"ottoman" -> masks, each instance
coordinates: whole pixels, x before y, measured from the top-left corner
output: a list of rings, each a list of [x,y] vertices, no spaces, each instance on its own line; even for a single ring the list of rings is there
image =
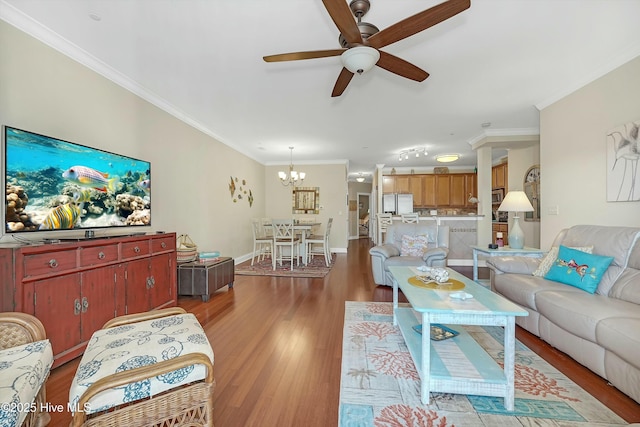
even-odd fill
[[[72,382],[69,395],[69,405],[73,413],[72,426],[212,426],[212,398],[215,382],[213,375],[214,353],[204,331],[194,315],[186,312],[179,307],[118,317],[108,322],[102,329],[95,332],[91,338]]]

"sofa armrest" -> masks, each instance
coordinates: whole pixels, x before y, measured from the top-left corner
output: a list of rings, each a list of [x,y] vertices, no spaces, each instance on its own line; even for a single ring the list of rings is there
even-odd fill
[[[437,248],[432,248],[427,250],[424,254],[423,259],[427,266],[437,266],[436,262],[446,260],[450,249],[443,247],[439,247]]]
[[[386,259],[387,258],[395,256],[400,256],[400,250],[396,246],[388,244],[379,245],[374,247],[370,249],[369,254],[379,256]]]
[[[503,274],[507,273],[518,274],[532,275],[533,273],[538,267],[542,258],[538,258],[522,256],[504,256],[502,257],[491,257],[486,260],[487,267],[491,269],[496,274]]]

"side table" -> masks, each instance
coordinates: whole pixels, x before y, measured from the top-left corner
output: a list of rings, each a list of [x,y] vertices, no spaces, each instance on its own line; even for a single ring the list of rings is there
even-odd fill
[[[233,286],[235,270],[234,260],[230,257],[221,257],[213,260],[208,260],[203,262],[199,261],[184,263],[178,265],[178,295],[201,295],[202,301],[207,302],[212,294],[228,284],[230,290]]]
[[[496,256],[508,256],[513,255],[535,257],[540,257],[544,255],[546,251],[537,248],[525,247],[521,249],[514,249],[507,246],[495,249],[490,249],[487,247],[476,246],[471,246],[473,253],[473,280],[478,283],[478,252],[482,253],[483,255],[491,257]]]

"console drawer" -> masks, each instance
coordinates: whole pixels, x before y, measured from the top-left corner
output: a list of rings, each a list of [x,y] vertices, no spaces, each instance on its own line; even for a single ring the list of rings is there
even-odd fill
[[[80,251],[80,266],[84,267],[89,266],[98,265],[106,263],[113,262],[118,260],[118,250],[117,245],[108,245],[106,246],[100,246],[81,248]]]
[[[149,240],[138,240],[140,241],[126,242],[122,243],[122,259],[134,258],[150,254],[150,249]]]
[[[152,253],[157,253],[162,252],[171,251],[175,250],[176,244],[176,240],[171,237],[166,237],[164,238],[152,239]]]
[[[64,251],[55,251],[47,253],[27,255],[23,257],[24,263],[24,278],[53,275],[59,275],[64,273],[77,267],[76,258],[76,249]]]

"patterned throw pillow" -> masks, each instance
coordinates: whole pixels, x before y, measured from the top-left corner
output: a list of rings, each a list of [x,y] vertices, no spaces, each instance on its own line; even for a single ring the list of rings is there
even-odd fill
[[[594,293],[602,277],[610,264],[614,257],[610,257],[588,254],[584,252],[572,249],[561,245],[558,252],[558,256],[556,260],[545,277],[546,279],[555,281],[576,287],[590,293]]]
[[[544,277],[548,272],[551,267],[557,259],[558,251],[559,250],[558,246],[553,246],[542,260],[539,265],[537,269],[532,273],[535,276]],[[583,247],[572,247],[572,249],[578,250],[586,253],[591,254],[593,250],[593,246],[587,246]]]
[[[428,248],[428,236],[424,235],[403,235],[402,238],[401,251],[400,256],[408,256],[423,257],[425,252]]]

